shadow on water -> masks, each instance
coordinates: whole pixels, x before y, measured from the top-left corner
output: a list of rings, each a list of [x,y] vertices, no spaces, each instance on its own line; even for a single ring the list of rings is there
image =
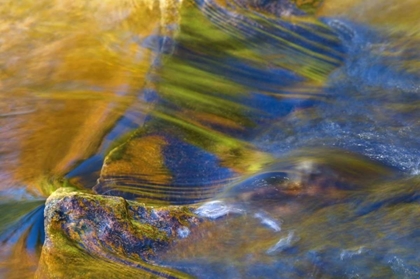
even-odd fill
[[[356,17],[355,10],[369,14],[369,5],[348,3],[348,16],[332,1],[247,1],[198,0],[181,3],[118,1],[104,4],[94,1],[87,5],[55,2],[49,6],[25,1],[25,7],[10,3],[11,15],[0,28],[8,31],[9,44],[0,47],[2,68],[0,88],[8,92],[0,96],[0,200],[0,276],[7,278],[30,278],[36,270],[44,237],[43,214],[45,199],[57,188],[68,185],[104,195],[119,196],[152,205],[173,204],[199,204],[196,214],[211,220],[191,230],[191,234],[157,255],[156,262],[200,278],[269,278],[280,274],[285,278],[417,278],[420,273],[418,262],[420,185],[419,178],[419,101],[418,48],[420,39],[405,21],[392,20],[395,28],[383,24],[383,18],[372,15],[372,22]],[[80,257],[103,263],[82,252]],[[401,11],[407,5],[391,3]]]

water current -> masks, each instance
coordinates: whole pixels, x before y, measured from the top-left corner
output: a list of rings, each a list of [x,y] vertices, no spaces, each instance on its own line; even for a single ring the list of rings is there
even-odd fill
[[[0,278],[32,278],[37,268],[44,238],[43,213],[45,200],[54,190],[67,185],[109,196],[118,196],[152,205],[197,205],[196,214],[214,221],[182,232],[183,238],[155,258],[155,263],[198,278],[419,278],[420,218],[420,72],[420,27],[417,1],[387,1],[187,0],[50,1],[20,1],[3,1],[0,46]]]

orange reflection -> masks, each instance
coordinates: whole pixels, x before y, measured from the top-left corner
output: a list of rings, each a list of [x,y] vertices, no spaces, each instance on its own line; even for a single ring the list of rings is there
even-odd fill
[[[113,150],[105,162],[105,163],[100,176],[125,175],[140,176],[142,179],[162,185],[169,184],[172,178],[171,175],[165,166],[165,159],[162,150],[167,143],[166,143],[165,139],[159,136],[147,136],[140,138],[131,140],[122,146]]]

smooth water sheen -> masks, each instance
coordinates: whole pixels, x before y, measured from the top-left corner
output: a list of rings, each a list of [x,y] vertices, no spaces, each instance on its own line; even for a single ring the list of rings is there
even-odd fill
[[[196,215],[211,219],[199,227],[181,229],[178,233],[182,236],[175,244],[156,256],[156,263],[199,278],[418,278],[420,274],[420,232],[417,226],[420,220],[420,116],[418,108],[420,101],[420,31],[418,6],[415,0],[323,1],[170,0],[62,1],[6,1],[1,5],[0,76],[0,278],[32,278],[36,270],[44,237],[43,214],[45,199],[57,188],[68,185],[106,195],[116,195],[158,206],[164,204],[198,204]],[[112,268],[112,264],[83,254],[97,268]]]

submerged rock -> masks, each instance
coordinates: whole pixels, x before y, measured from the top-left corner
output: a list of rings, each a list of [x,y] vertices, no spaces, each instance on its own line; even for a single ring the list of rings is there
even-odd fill
[[[138,278],[161,277],[168,278],[189,277],[176,271],[153,265],[153,257],[176,239],[188,237],[184,232],[190,227],[197,225],[200,221],[192,212],[193,208],[183,207],[164,207],[158,208],[148,207],[143,204],[126,200],[120,197],[110,197],[81,192],[77,192],[71,188],[60,188],[48,198],[45,209],[45,223],[46,237],[36,278]]]

